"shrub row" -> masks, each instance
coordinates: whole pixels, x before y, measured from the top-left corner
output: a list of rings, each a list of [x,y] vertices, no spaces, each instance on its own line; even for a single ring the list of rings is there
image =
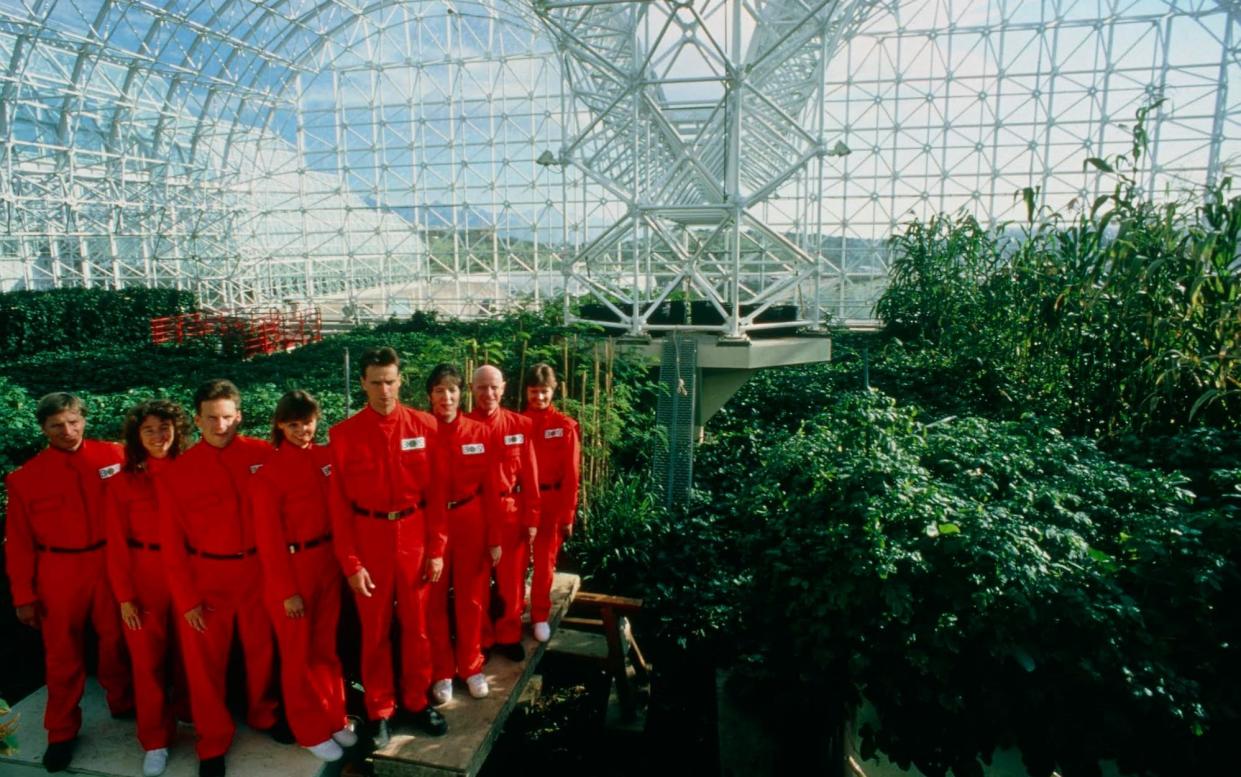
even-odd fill
[[[198,305],[192,292],[158,288],[128,288],[120,291],[74,288],[43,291],[22,291],[0,294],[0,355],[7,359],[46,351],[75,350],[103,345],[139,344],[150,340],[150,318],[195,311]]]

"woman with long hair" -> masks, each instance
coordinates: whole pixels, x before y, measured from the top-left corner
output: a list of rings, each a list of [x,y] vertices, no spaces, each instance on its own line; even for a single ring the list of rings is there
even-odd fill
[[[523,414],[534,422],[533,434],[541,496],[541,523],[534,542],[533,572],[530,597],[532,630],[537,641],[546,642],[550,639],[549,619],[551,608],[550,594],[558,555],[563,542],[571,536],[578,503],[581,466],[580,430],[577,422],[553,408],[552,401],[558,385],[554,369],[546,363],[537,363],[530,368],[526,377],[526,408]]]
[[[342,580],[333,552],[329,505],[331,461],[327,447],[314,442],[321,407],[309,393],[294,389],[280,398],[272,422],[272,441],[277,450],[251,480],[248,495],[255,523],[256,543],[264,574],[265,600],[274,625],[281,656],[281,679],[287,720],[297,742],[323,761],[336,761],[357,740],[346,719],[343,674],[335,648]]]
[[[167,696],[167,673],[173,617],[171,596],[160,552],[160,523],[162,513],[155,483],[163,469],[189,446],[189,417],[179,405],[166,399],[154,399],[139,404],[127,413],[123,427],[125,462],[119,476],[110,479],[104,508],[108,542],[106,550],[109,578],[120,607],[125,636],[132,662],[138,739],[145,752],[142,770],[145,777],[156,777],[164,772],[176,724]]]

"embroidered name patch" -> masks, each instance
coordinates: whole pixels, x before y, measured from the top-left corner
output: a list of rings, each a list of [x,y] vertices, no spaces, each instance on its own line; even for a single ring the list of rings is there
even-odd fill
[[[563,438],[564,434],[564,428],[554,428],[552,429],[546,429],[544,433],[545,439]]]
[[[100,479],[107,479],[119,473],[121,469],[121,464],[113,464],[98,470],[98,472]]]
[[[400,450],[405,451],[418,450],[425,449],[426,445],[425,437],[415,437],[413,438],[403,438],[400,442]]]
[[[260,462],[259,464],[254,464],[250,465],[249,470],[251,474],[255,473],[263,466]]]
[[[325,477],[330,477],[332,469],[332,464],[327,464],[320,469]]]
[[[477,455],[485,453],[485,445],[480,443],[474,444],[463,444],[461,450],[464,455]]]
[[[524,434],[516,434],[512,435],[506,435],[504,438],[504,442],[505,446],[520,445],[524,444]]]

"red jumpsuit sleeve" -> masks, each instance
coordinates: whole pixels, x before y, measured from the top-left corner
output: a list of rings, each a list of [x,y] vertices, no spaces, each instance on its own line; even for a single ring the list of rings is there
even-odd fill
[[[34,603],[38,599],[35,589],[36,556],[35,545],[28,518],[19,490],[14,488],[13,478],[9,478],[7,482],[8,500],[6,516],[6,533],[5,546],[6,564],[14,606],[19,607]]]
[[[162,480],[156,480],[156,490],[160,528],[161,557],[168,575],[168,581],[173,600],[179,614],[183,615],[203,603],[196,585],[186,549],[186,540],[180,521],[180,510],[178,502]]]
[[[538,476],[538,468],[532,432],[527,430],[525,437],[520,479],[522,486],[521,496],[522,514],[522,525],[528,528],[537,528],[540,521],[541,502],[540,483]]]
[[[442,558],[447,544],[447,525],[446,504],[448,497],[446,487],[448,479],[447,453],[446,446],[438,434],[438,430],[432,429],[427,435],[428,444],[435,446],[430,457],[431,471],[431,481],[426,498],[427,503],[426,526],[426,545],[428,558]]]
[[[281,602],[299,593],[290,561],[290,555],[280,513],[279,501],[274,487],[263,477],[256,477],[251,479],[246,496],[254,523],[256,544],[263,571],[265,584],[268,594],[274,599]]]
[[[105,551],[108,575],[112,590],[118,603],[131,602],[135,600],[135,588],[131,573],[125,515],[122,506],[123,487],[121,479],[132,477],[131,473],[123,472],[108,481],[105,487],[104,504],[104,518],[107,543]]]
[[[563,494],[564,513],[559,518],[559,526],[573,526],[579,500],[581,469],[581,453],[580,426],[574,421],[569,418],[569,440],[566,446],[564,466],[561,482],[561,490]]]
[[[347,432],[333,430],[329,433],[330,441],[329,450],[331,455],[332,465],[329,489],[330,494],[329,503],[333,533],[333,546],[343,573],[346,577],[350,577],[358,572],[363,566],[357,554],[354,530],[354,517],[346,494],[343,474],[344,468],[343,462],[347,454],[348,446]]]

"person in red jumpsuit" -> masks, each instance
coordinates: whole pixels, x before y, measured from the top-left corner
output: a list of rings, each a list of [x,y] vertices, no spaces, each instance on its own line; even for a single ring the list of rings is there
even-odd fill
[[[484,698],[489,692],[481,649],[481,626],[485,617],[491,570],[500,558],[499,536],[485,525],[485,516],[495,516],[499,508],[489,429],[459,413],[463,376],[453,365],[439,364],[433,368],[426,385],[431,409],[438,422],[442,473],[446,483],[447,502],[445,506],[448,538],[444,570],[439,581],[432,585],[428,609],[428,627],[433,657],[432,699],[441,705],[452,699],[453,675],[463,678],[472,697]],[[453,591],[453,610],[455,617],[455,635],[450,635],[448,609],[450,584]]]
[[[7,477],[6,564],[18,621],[41,631],[44,649],[47,698],[44,721],[49,743],[42,761],[47,772],[63,771],[70,764],[81,721],[80,703],[86,679],[85,630],[89,620],[99,636],[98,677],[114,717],[128,717],[133,709],[129,670],[115,602],[107,580],[104,548],[106,544],[103,511],[106,481],[120,473],[124,455],[120,445],[83,439],[86,423],[83,402],[69,393],[52,393],[38,400],[36,417],[49,446]]]
[[[533,436],[540,480],[541,506],[541,521],[534,545],[533,573],[531,587],[531,619],[536,640],[546,643],[550,638],[549,616],[551,607],[550,594],[558,554],[564,540],[571,536],[578,502],[581,464],[580,432],[577,422],[552,407],[552,401],[557,385],[554,369],[548,364],[540,363],[529,368],[526,379],[526,408],[524,415],[533,422]]]
[[[530,545],[537,535],[540,511],[539,479],[532,436],[533,426],[531,420],[500,406],[506,384],[499,369],[491,365],[483,365],[474,372],[471,385],[474,407],[468,417],[481,423],[490,431],[495,452],[499,492],[499,514],[488,517],[502,551],[496,570],[496,588],[502,603],[502,612],[495,622],[493,635],[497,652],[514,661],[524,661],[525,652],[522,642],[521,616],[525,606],[525,576],[530,556]]]
[[[140,403],[127,414],[123,427],[125,462],[121,474],[109,480],[105,505],[105,521],[108,543],[106,554],[109,578],[116,597],[133,668],[138,740],[145,752],[142,769],[145,777],[163,775],[177,724],[166,695],[167,679],[165,669],[170,649],[170,624],[174,624],[171,596],[160,552],[160,512],[155,480],[188,445],[189,419],[182,407],[163,398]]]
[[[294,389],[279,400],[272,421],[272,441],[277,450],[249,483],[249,497],[266,592],[265,598],[280,649],[282,690],[288,723],[297,742],[323,761],[337,761],[343,756],[342,746],[351,746],[358,741],[345,716],[345,696],[342,669],[335,649],[342,583],[332,551],[331,522],[329,508],[331,464],[328,448],[314,444],[320,407],[308,392]]]
[[[397,711],[390,636],[394,609],[400,628],[402,669],[400,702],[421,729],[435,737],[447,732],[445,719],[427,703],[431,680],[431,655],[424,610],[430,586],[441,576],[446,538],[444,526],[445,485],[438,471],[437,423],[431,415],[405,407],[399,400],[400,374],[398,354],[388,347],[368,349],[360,359],[361,381],[368,405],[330,430],[333,494],[331,506],[336,556],[356,599],[362,631],[361,668],[365,704],[376,748],[388,744],[391,719]]]
[[[158,481],[162,512],[161,550],[175,607],[195,726],[200,777],[220,777],[225,774],[225,756],[236,728],[226,705],[226,682],[229,655],[235,628],[244,649],[249,724],[253,728],[270,733],[278,742],[293,742],[286,724],[279,715],[274,686],[274,641],[271,622],[262,603],[262,581],[252,520],[242,501],[249,481],[271,454],[269,443],[237,434],[242,418],[239,390],[229,381],[216,379],[202,384],[194,395],[195,422],[203,438],[175,460]]]

